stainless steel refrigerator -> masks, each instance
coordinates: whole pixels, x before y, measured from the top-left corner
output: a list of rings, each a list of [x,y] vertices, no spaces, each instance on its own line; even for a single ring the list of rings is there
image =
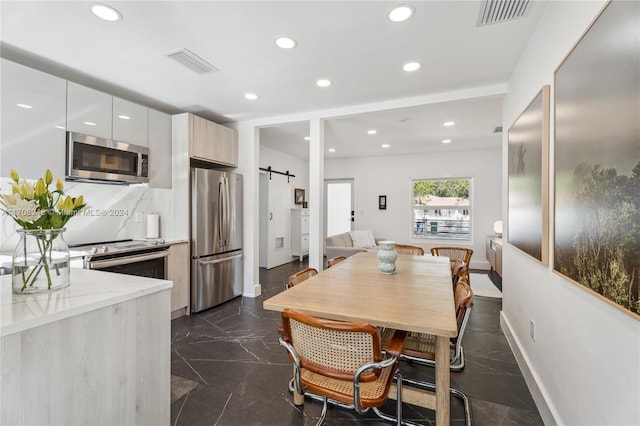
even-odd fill
[[[191,168],[191,312],[198,312],[222,303],[242,294],[243,286],[243,234],[242,229],[243,213],[242,190],[242,175],[222,171],[198,168]]]

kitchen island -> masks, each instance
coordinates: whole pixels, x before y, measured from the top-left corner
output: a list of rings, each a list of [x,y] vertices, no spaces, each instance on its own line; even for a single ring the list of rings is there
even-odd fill
[[[134,425],[168,425],[170,421],[170,303],[172,282],[119,274],[72,268],[70,287],[52,292],[26,295],[12,294],[10,275],[0,277],[0,368],[1,375],[0,398],[0,424],[15,425],[101,424]]]

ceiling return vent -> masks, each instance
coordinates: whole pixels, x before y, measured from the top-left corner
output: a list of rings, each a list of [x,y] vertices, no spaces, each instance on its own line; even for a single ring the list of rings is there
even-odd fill
[[[477,26],[481,26],[509,21],[526,16],[527,13],[530,8],[530,0],[485,0],[481,2],[479,17]]]
[[[173,59],[188,68],[194,72],[198,74],[203,74],[211,72],[216,72],[220,70],[209,63],[188,49],[184,48],[180,50],[166,55],[170,58]]]

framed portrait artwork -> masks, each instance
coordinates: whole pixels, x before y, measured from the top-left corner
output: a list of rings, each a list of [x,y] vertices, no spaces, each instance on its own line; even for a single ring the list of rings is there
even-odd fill
[[[555,193],[553,270],[620,310],[640,320],[640,119],[640,2],[615,1],[608,4],[554,72],[555,129],[554,152]]]
[[[303,205],[305,201],[305,190],[303,189],[295,188],[294,191],[294,203],[296,204]]]

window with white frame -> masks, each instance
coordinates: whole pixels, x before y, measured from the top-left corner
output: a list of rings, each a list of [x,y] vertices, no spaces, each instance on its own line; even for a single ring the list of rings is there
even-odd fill
[[[413,239],[422,240],[432,239],[451,240],[471,240],[471,178],[449,178],[447,179],[434,179],[412,180],[412,187],[413,191],[412,204],[413,217],[411,234]]]

